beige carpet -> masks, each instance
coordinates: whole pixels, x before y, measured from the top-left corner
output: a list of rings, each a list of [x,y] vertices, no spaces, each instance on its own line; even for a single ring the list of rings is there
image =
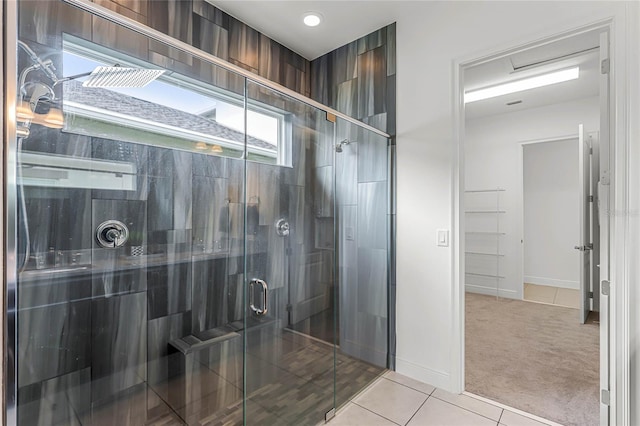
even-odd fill
[[[466,293],[466,390],[493,400],[566,425],[599,425],[599,324],[578,324],[578,310],[574,309],[533,303]]]

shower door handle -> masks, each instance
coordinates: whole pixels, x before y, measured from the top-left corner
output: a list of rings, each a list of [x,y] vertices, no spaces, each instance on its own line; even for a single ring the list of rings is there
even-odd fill
[[[266,314],[268,310],[268,287],[266,281],[259,279],[255,278],[250,281],[249,286],[249,301],[251,310],[256,313],[256,315],[262,316]],[[254,285],[259,285],[262,290],[262,307],[260,308],[256,307],[255,302],[255,292]]]

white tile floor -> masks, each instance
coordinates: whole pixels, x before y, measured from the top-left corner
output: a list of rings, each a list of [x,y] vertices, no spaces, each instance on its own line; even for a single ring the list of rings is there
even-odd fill
[[[492,404],[484,400],[463,394],[455,395],[414,380],[389,370],[367,389],[342,408],[328,424],[330,426],[433,426],[533,426],[556,425],[552,422],[546,422],[507,409],[500,405]]]

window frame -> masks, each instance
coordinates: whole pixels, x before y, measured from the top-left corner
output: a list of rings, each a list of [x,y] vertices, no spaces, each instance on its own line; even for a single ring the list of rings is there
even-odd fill
[[[246,156],[255,155],[274,159],[274,163],[248,158],[246,160],[291,168],[293,122],[291,113],[248,97],[248,94],[241,95],[209,83],[205,83],[167,68],[167,72],[157,79],[161,82],[191,91],[206,97],[244,109],[246,96],[245,130],[235,129],[218,122],[220,126],[242,133],[245,139],[243,143],[174,126],[162,124],[152,120],[148,120],[82,104],[64,101],[64,112],[99,121],[106,124],[118,125],[145,132],[177,137],[185,140],[204,141],[245,152],[246,145]],[[62,51],[103,64],[117,63],[123,66],[149,68],[164,68],[112,49],[65,33],[63,38]],[[253,112],[271,118],[275,118],[277,123],[276,151],[248,144],[246,140],[249,136],[259,139],[245,132],[248,112]],[[205,152],[178,146],[172,148],[185,150],[206,155],[220,155],[216,153]],[[76,133],[77,129],[69,129],[66,124],[63,130]],[[127,142],[150,144],[143,141],[129,140]],[[260,84],[249,80],[256,85]]]

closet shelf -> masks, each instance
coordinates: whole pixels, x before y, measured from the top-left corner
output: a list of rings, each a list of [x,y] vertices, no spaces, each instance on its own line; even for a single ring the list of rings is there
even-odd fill
[[[501,188],[498,188],[494,189],[484,189],[470,190],[466,190],[463,192],[468,193],[476,193],[495,192],[503,192],[507,190],[502,188]]]
[[[491,256],[498,257],[502,257],[506,256],[504,254],[494,253],[487,253],[479,252],[465,251],[465,254],[478,255]]]
[[[465,271],[465,284],[492,290],[492,282],[495,288],[497,298],[503,281],[506,277],[502,275],[501,264],[506,258],[502,246],[507,233],[502,231],[506,212],[505,205],[500,203],[505,189],[498,187],[496,188],[484,188],[466,190],[464,212],[469,221],[480,220],[482,225],[478,224],[473,228],[465,230],[467,245],[465,253],[465,269],[479,270],[487,273]],[[484,277],[484,280],[473,279],[472,277]],[[480,283],[471,283],[466,281],[484,281]]]
[[[502,235],[506,235],[506,233],[502,232],[497,232],[479,231],[466,231],[465,234],[478,235],[498,235],[496,236]]]
[[[504,276],[489,274],[474,273],[470,272],[465,272],[466,275],[479,276],[484,277],[497,278],[502,279],[506,278]]]

